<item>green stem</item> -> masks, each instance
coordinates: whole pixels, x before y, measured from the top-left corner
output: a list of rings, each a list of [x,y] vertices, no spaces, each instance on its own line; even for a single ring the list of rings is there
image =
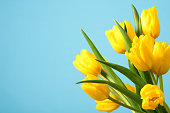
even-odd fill
[[[158,77],[159,76],[155,75],[156,84],[157,86],[158,81]]]
[[[139,77],[139,75],[138,71],[130,60],[128,60],[128,62],[130,70],[137,74]],[[135,85],[136,89],[136,95],[137,93],[140,97],[140,87],[137,85]]]
[[[160,109],[156,108],[156,111],[159,113],[161,113]]]
[[[167,105],[165,101],[164,102],[164,106],[167,112],[170,113],[170,109],[168,105]]]
[[[142,71],[138,70],[138,71],[140,75],[143,79],[144,80],[149,84],[153,84],[153,82],[149,71]]]
[[[160,88],[163,92],[163,82],[162,75],[160,76],[159,77]]]
[[[148,113],[158,113],[156,111],[150,110],[144,110]]]
[[[101,74],[100,74],[97,76],[104,80],[108,80]]]
[[[109,96],[108,99],[126,108],[130,109],[134,111],[136,111],[140,113],[146,113],[142,111],[134,108],[123,103],[116,100]]]
[[[152,71],[150,71],[150,74],[153,82],[156,86],[157,83],[154,76]]]
[[[143,80],[148,81],[146,79],[143,71],[138,70],[138,71],[140,75]]]

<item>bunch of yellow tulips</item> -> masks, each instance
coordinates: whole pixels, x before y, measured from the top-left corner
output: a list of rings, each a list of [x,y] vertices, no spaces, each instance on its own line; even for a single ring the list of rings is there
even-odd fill
[[[87,50],[82,50],[80,54],[76,56],[76,60],[72,64],[82,73],[86,76],[83,80],[76,84],[82,83],[81,87],[89,96],[95,100],[96,105],[96,109],[100,111],[111,112],[117,109],[121,106],[130,109],[134,113],[170,113],[170,109],[166,103],[164,97],[165,97],[163,89],[163,74],[167,73],[170,67],[170,45],[164,42],[155,42],[155,39],[159,37],[160,31],[160,25],[157,10],[155,6],[149,9],[143,10],[140,17],[135,7],[132,4],[132,8],[135,25],[135,31],[130,22],[126,21],[118,23],[116,20],[114,20],[115,24],[112,29],[106,31],[105,33],[111,45],[116,52],[120,54],[125,54],[128,60],[129,64],[129,68],[124,67],[117,64],[111,63],[109,62],[103,57],[90,39],[82,29],[81,30],[86,40],[94,53],[91,53]],[[115,70],[119,72],[125,76],[134,83],[135,87],[128,84],[124,84],[121,79],[117,76],[113,70]]]

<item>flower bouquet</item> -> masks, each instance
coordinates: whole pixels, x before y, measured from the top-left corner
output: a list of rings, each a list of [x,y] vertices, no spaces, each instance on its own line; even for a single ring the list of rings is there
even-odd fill
[[[94,53],[91,53],[87,50],[82,50],[80,54],[76,56],[76,60],[72,64],[81,72],[86,76],[83,80],[75,84],[82,83],[81,87],[89,96],[95,100],[96,105],[96,109],[100,111],[111,112],[120,107],[121,106],[125,107],[129,109],[134,113],[170,113],[170,109],[166,103],[164,97],[165,97],[163,89],[163,80],[162,78],[163,74],[167,73],[170,67],[170,47],[167,43],[161,42],[155,42],[155,39],[159,36],[160,32],[160,25],[157,11],[155,6],[142,12],[140,17],[135,7],[132,4],[132,8],[135,26],[135,31],[133,27],[130,22],[126,21],[118,23],[116,20],[114,20],[115,24],[112,29],[106,31],[105,33],[111,45],[116,52],[121,54],[125,54],[128,60],[129,68],[127,68],[117,64],[108,62],[100,53],[93,43],[90,39],[82,29],[81,30],[86,40]],[[120,78],[115,74],[113,70],[115,70],[119,72],[125,76],[134,83],[135,87],[128,84],[124,84]]]

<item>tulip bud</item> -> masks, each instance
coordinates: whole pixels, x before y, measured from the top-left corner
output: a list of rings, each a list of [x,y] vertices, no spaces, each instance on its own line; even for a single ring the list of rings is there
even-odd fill
[[[169,45],[166,43],[156,42],[156,43],[153,50],[153,66],[152,70],[156,75],[160,75],[159,76],[164,74],[167,73],[170,67],[170,45]]]
[[[126,50],[124,39],[124,38],[117,25],[114,25],[112,29],[106,31],[105,33],[110,43],[113,48],[117,53],[124,54]],[[133,40],[133,39],[136,35],[132,25],[130,24],[131,23],[125,20],[124,22],[120,22],[119,24],[120,24],[122,28],[124,28],[124,24],[126,25],[127,33],[131,40]]]
[[[159,104],[163,106],[164,98],[165,95],[164,94],[157,85],[154,85],[148,84],[146,85],[142,88],[140,92],[141,98],[142,100],[143,98],[142,104],[142,108],[145,109],[155,110],[155,109]]]
[[[150,36],[144,35],[146,36],[141,35],[138,39],[138,37],[135,37],[132,44],[132,48],[130,49],[130,53],[128,52],[125,53],[126,57],[132,62],[137,69],[143,71],[147,71],[151,69],[152,68],[153,58],[153,53],[152,55],[154,44],[154,40],[155,42],[154,38],[153,38]]]
[[[89,96],[95,100],[101,101],[107,99],[109,96],[109,92],[110,92],[109,88],[106,84],[94,83],[82,83],[81,88],[82,86],[82,88]],[[86,78],[81,81],[90,80],[100,80],[100,79],[93,75],[89,74],[88,73],[87,77],[84,77]]]
[[[97,105],[96,104],[96,109],[100,111],[111,112],[115,110],[120,107],[120,105],[115,103],[115,102],[112,101],[108,99],[106,99],[102,101],[96,101],[95,99],[95,101]],[[111,97],[116,100],[119,101],[120,101],[114,94],[110,93],[110,97]]]
[[[77,60],[73,61],[73,65],[81,72],[85,75],[90,74],[97,76],[97,75],[101,73],[101,68],[102,68],[100,63],[95,60],[97,59],[96,56],[95,57],[94,53],[90,53],[89,51],[83,49],[81,52],[81,54],[76,56],[76,59]]]
[[[146,10],[143,10],[141,16],[141,21],[143,34],[152,36],[152,37],[156,39],[159,35],[160,33],[160,25],[158,17],[158,14],[155,6],[151,8]]]

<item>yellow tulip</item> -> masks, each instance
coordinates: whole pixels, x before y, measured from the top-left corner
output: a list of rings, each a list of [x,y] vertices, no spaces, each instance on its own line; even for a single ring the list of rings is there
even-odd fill
[[[125,84],[126,88],[131,91],[135,93],[136,93],[136,88],[128,84]]]
[[[142,108],[145,109],[155,110],[155,109],[159,104],[163,106],[164,96],[165,96],[164,94],[157,85],[154,85],[148,84],[146,85],[142,88],[140,92],[141,98],[142,100],[143,98],[142,104]]]
[[[170,45],[169,45],[166,43],[156,42],[156,43],[153,50],[153,66],[152,70],[156,75],[160,75],[159,76],[164,74],[167,73],[170,67]]]
[[[112,101],[108,99],[106,99],[102,101],[96,101],[95,99],[95,101],[97,105],[96,104],[96,109],[100,111],[111,112],[115,110],[120,107],[120,105],[115,103]],[[110,96],[114,99],[118,101],[120,101],[114,94],[110,93]]]
[[[153,38],[150,36],[144,35],[146,36],[141,35],[138,39],[138,37],[135,37],[132,44],[132,48],[130,49],[130,53],[128,52],[125,53],[126,57],[132,62],[137,69],[143,71],[147,71],[151,69],[152,68],[153,60],[152,62],[153,58],[153,53],[152,55],[154,44],[154,38]]]
[[[94,83],[82,83],[81,88],[82,86],[82,88],[89,96],[95,100],[101,101],[107,99],[109,96],[109,92],[110,92],[109,88],[106,84]],[[83,81],[88,80],[100,80],[100,79],[93,75],[89,74],[88,73],[87,78],[86,76],[84,80],[83,78]]]
[[[124,39],[123,36],[120,31],[117,25],[114,25],[112,29],[106,31],[105,33],[112,47],[117,53],[124,54],[126,50],[125,45]],[[123,29],[124,27],[124,23],[125,23],[127,29],[127,33],[131,40],[133,40],[133,39],[136,35],[132,25],[130,24],[131,23],[125,20],[124,22],[120,22],[119,24],[120,24]]]
[[[84,49],[81,51],[81,54],[76,56],[76,60],[74,62],[73,60],[73,65],[81,72],[85,75],[90,74],[97,76],[97,75],[101,73],[101,68],[102,68],[100,63],[94,59],[97,59],[95,55],[93,54],[95,53],[90,53],[90,52]]]
[[[143,34],[152,36],[152,37],[156,39],[159,35],[160,33],[160,25],[158,17],[158,14],[155,6],[151,8],[146,10],[143,10],[141,16],[141,21]]]
[[[102,101],[96,101],[95,99],[95,101],[97,105],[96,104],[96,109],[100,111],[111,112],[115,110],[120,107],[120,105],[115,103],[115,102],[112,101],[108,99],[106,99]],[[135,93],[136,93],[136,88],[128,84],[125,84],[125,85],[127,88],[129,90]],[[121,100],[117,98],[114,94],[110,93],[110,96],[114,99],[118,101],[119,101]]]

